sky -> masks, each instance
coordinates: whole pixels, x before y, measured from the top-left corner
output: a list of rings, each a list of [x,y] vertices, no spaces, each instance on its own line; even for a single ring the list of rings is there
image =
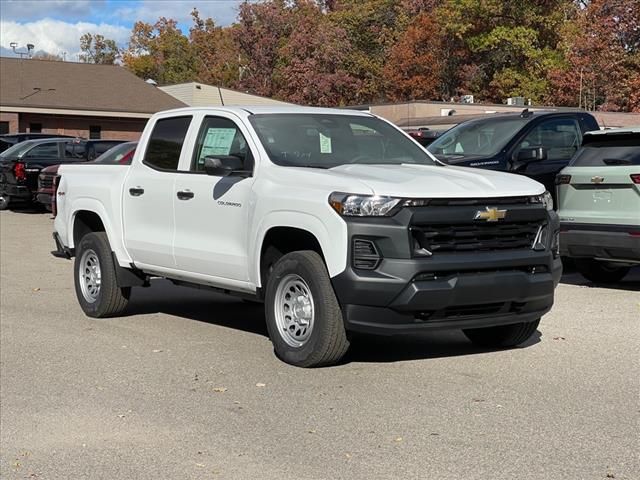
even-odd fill
[[[0,0],[0,55],[15,57],[9,43],[14,42],[18,44],[17,51],[26,52],[26,46],[29,42],[35,46],[34,51],[64,56],[68,60],[76,61],[79,50],[79,38],[83,33],[101,34],[116,41],[121,48],[126,46],[134,23],[138,20],[153,23],[161,16],[177,20],[182,31],[187,35],[191,22],[190,13],[194,7],[199,10],[201,18],[212,17],[218,26],[233,24],[242,0]]]

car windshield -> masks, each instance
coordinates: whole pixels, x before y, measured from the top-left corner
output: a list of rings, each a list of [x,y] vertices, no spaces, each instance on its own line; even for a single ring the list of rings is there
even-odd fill
[[[607,139],[604,134],[602,141],[591,142],[581,148],[574,157],[570,165],[579,167],[602,166],[635,166],[640,165],[640,134],[633,135],[621,135],[614,139]]]
[[[254,114],[249,118],[271,160],[277,165],[301,167],[330,168],[347,164],[415,164],[432,165],[437,164],[419,145],[389,124],[373,116],[330,114]]]
[[[132,156],[131,153],[136,149],[137,142],[128,142],[126,143],[118,144],[105,152],[97,158],[95,159],[94,163],[104,164],[129,164]],[[127,163],[125,157],[130,161]]]
[[[2,152],[0,156],[1,157],[13,158],[22,156],[25,152],[34,146],[34,144],[30,142],[22,142],[16,144]]]
[[[497,154],[508,142],[530,119],[510,116],[505,118],[495,117],[471,121],[460,124],[446,132],[427,147],[427,150],[439,158],[448,161],[462,160],[466,157],[491,157]]]

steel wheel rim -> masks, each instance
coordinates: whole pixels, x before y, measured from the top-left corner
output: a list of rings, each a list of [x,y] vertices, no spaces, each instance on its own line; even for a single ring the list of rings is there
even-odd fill
[[[91,249],[88,249],[82,254],[78,275],[82,294],[85,300],[90,303],[94,303],[98,298],[100,292],[101,282],[101,272],[99,259],[95,251]]]
[[[309,339],[313,330],[314,322],[314,301],[310,288],[303,278],[295,274],[289,274],[281,280],[276,291],[274,310],[276,323],[279,335],[288,345],[298,348],[303,346]]]

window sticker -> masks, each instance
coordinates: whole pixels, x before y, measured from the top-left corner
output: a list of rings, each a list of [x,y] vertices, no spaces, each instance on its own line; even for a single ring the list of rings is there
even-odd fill
[[[319,132],[320,148],[320,153],[326,154],[330,154],[332,153],[332,149],[331,138],[327,136],[323,135],[323,133]]]
[[[200,156],[200,162],[204,163],[204,157],[211,155],[229,155],[236,132],[236,128],[209,128],[205,137]]]

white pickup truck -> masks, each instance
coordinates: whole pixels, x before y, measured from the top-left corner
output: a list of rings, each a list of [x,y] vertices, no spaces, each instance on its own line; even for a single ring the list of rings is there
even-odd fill
[[[544,186],[521,175],[443,165],[401,130],[368,112],[296,107],[252,108],[188,108],[157,113],[147,124],[130,167],[103,165],[62,165],[55,224],[56,257],[75,258],[74,279],[78,301],[86,314],[93,317],[117,316],[126,308],[133,286],[148,286],[152,278],[161,277],[180,285],[208,287],[265,303],[267,327],[277,356],[289,363],[305,367],[334,364],[347,352],[352,332],[413,333],[442,328],[462,329],[471,342],[489,347],[509,347],[522,343],[535,333],[541,316],[550,310],[562,269],[558,252],[558,219]]]

